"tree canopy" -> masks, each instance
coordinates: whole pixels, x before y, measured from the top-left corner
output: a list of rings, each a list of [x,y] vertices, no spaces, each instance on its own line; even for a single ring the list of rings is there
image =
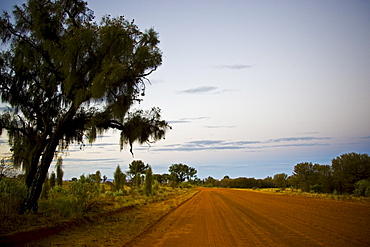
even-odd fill
[[[86,136],[91,144],[98,135],[111,128],[121,130],[120,146],[130,145],[130,152],[134,142],[144,143],[158,140],[164,138],[166,131],[170,128],[167,122],[161,119],[159,107],[146,111],[140,110],[129,112],[133,104],[141,101],[145,93],[147,77],[162,64],[162,54],[158,46],[159,42],[158,35],[152,28],[143,32],[132,22],[128,21],[121,17],[104,16],[99,24],[94,21],[93,13],[87,6],[86,2],[79,0],[30,0],[21,6],[14,6],[13,19],[5,12],[0,19],[0,37],[7,48],[0,55],[0,100],[8,106],[8,110],[0,115],[0,131],[6,128],[9,138],[9,143],[12,149],[15,165],[22,166],[27,174],[26,184],[30,191],[25,208],[37,211],[37,202],[42,186],[56,150],[67,149],[72,142],[83,144]]]
[[[169,171],[171,175],[175,180],[177,182],[184,182],[186,178],[188,180],[189,180],[193,177],[194,177],[197,172],[197,171],[195,168],[187,166],[188,165],[183,164],[179,163],[181,164],[174,164],[169,167]]]

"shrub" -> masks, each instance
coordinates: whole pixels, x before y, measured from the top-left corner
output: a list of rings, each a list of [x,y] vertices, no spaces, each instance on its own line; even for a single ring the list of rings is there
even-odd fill
[[[40,210],[42,210],[50,214],[57,214],[64,217],[68,217],[74,214],[78,214],[80,205],[79,204],[76,198],[72,195],[71,195],[69,191],[64,188],[60,186],[56,186],[52,188],[51,188],[49,192],[49,196],[47,200],[40,201]]]
[[[80,180],[76,181],[70,183],[70,194],[76,198],[77,202],[80,206],[79,212],[82,213],[89,211],[94,203],[93,199],[99,195],[99,189],[97,185],[93,179],[89,176],[85,177],[83,174],[80,178]]]
[[[43,200],[40,204],[40,209],[47,213],[54,214],[58,214],[64,217],[68,217],[74,214],[81,215],[91,210],[93,205],[98,201],[96,199],[99,195],[99,189],[95,181],[89,176],[86,177],[82,175],[79,180],[75,180],[69,183],[69,188],[67,189],[60,186],[56,186],[50,189],[49,194],[48,200]]]
[[[21,204],[26,197],[27,195],[27,191],[26,187],[22,181],[14,179],[6,178],[4,178],[0,180],[0,213],[3,220],[8,216],[13,213],[17,213],[18,209],[19,209]]]
[[[360,180],[355,184],[355,188],[354,192],[353,192],[355,196],[363,196],[370,197],[370,181],[366,180]]]
[[[310,190],[314,191],[316,193],[323,193],[324,191],[324,186],[320,184],[314,184],[316,185],[311,185],[310,188]]]
[[[126,196],[127,194],[126,190],[121,190],[121,189],[113,193],[113,196]]]
[[[189,182],[181,182],[179,185],[180,188],[193,188],[193,184],[192,186]]]
[[[150,166],[148,166],[148,168],[146,172],[145,183],[145,192],[146,196],[150,196],[152,193],[152,187],[153,179],[152,170]]]
[[[158,191],[160,187],[158,182],[159,181],[155,180],[154,181],[153,188],[152,186],[153,191]]]

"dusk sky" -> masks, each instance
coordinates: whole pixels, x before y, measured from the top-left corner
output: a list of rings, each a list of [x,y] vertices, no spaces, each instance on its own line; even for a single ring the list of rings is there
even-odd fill
[[[152,27],[159,33],[160,47],[163,53],[163,65],[149,77],[151,84],[147,86],[144,100],[136,109],[150,109],[153,105],[161,108],[163,117],[172,127],[165,139],[151,145],[134,145],[134,157],[130,155],[129,148],[119,151],[119,132],[108,132],[92,146],[88,145],[82,150],[72,146],[68,156],[64,156],[65,180],[99,170],[111,179],[118,163],[124,171],[132,160],[140,160],[152,166],[154,173],[168,173],[168,168],[171,164],[182,163],[197,169],[199,178],[213,177],[221,180],[225,176],[262,178],[283,172],[291,175],[295,164],[302,162],[309,162],[330,165],[333,158],[348,152],[370,153],[370,1],[319,0],[299,1],[248,1],[221,0],[205,1],[161,1],[89,0],[88,5],[94,12],[98,23],[103,15],[124,16],[130,22],[133,18],[141,31]],[[0,1],[0,9],[11,10],[11,6],[24,1]],[[6,153],[6,135],[2,135],[2,153]]]

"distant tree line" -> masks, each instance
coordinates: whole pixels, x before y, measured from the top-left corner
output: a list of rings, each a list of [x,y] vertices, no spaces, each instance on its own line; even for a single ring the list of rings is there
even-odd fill
[[[103,179],[103,183],[111,184],[112,190],[117,191],[121,190],[125,185],[128,186],[138,188],[144,186],[147,191],[151,191],[150,185],[156,182],[162,185],[170,184],[173,187],[185,182],[195,185],[196,184],[200,185],[199,180],[196,175],[197,171],[196,169],[185,164],[172,164],[169,168],[169,173],[159,174],[153,174],[152,172],[151,165],[147,164],[140,160],[134,160],[129,164],[129,168],[126,172],[122,171],[118,164],[113,175],[114,179],[113,182],[106,181],[107,177],[104,175],[102,180],[101,176],[100,171],[97,171],[96,174],[92,174],[88,175],[91,179],[95,181],[99,184]],[[52,183],[51,187],[55,186],[55,174],[53,171],[50,176],[49,183]],[[77,178],[72,178],[72,181],[77,181]]]
[[[291,176],[284,173],[276,174],[272,177],[268,177],[264,179],[259,179],[242,177],[231,179],[227,176],[220,180],[209,177],[201,181],[200,184],[211,187],[238,188],[285,188],[289,187],[302,190],[304,192],[328,193],[341,194],[354,194],[360,196],[370,196],[370,159],[369,154],[347,153],[333,159],[331,165],[326,165],[314,164],[310,162],[303,162],[296,165]]]

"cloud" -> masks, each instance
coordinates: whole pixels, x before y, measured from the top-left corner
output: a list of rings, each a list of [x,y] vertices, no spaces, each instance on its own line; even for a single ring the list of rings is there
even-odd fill
[[[318,134],[321,132],[305,132],[301,133],[297,133],[297,134],[310,135]]]
[[[195,94],[208,93],[213,91],[217,89],[217,87],[211,86],[203,86],[195,88],[179,91],[177,91],[177,93],[186,94]]]
[[[265,141],[237,141],[233,142],[221,140],[200,140],[190,141],[182,143],[173,144],[162,147],[152,147],[152,151],[186,151],[221,150],[246,150],[244,151],[259,150],[268,148],[289,147],[296,147],[319,146],[324,146],[329,144],[317,142],[311,142],[314,141],[329,140],[332,138],[326,137],[295,137],[293,138],[286,138],[272,139]]]
[[[326,146],[330,144],[316,143],[298,143],[296,144],[287,144],[277,145],[267,146],[270,147],[299,147],[316,146]]]
[[[203,126],[206,128],[216,129],[221,128],[234,128],[237,126]]]
[[[361,139],[370,139],[370,136],[365,136],[363,137],[358,137]]]
[[[304,141],[321,140],[329,140],[332,138],[326,137],[295,137],[291,138],[284,138],[272,139],[267,142],[282,142],[299,141]]]
[[[214,150],[235,150],[252,148],[255,149],[260,147],[253,147],[249,145],[260,143],[259,141],[247,141],[231,142],[220,140],[195,140],[197,141],[192,141],[176,144],[167,145],[163,147],[156,148],[154,147],[154,151],[191,151]]]
[[[207,119],[210,117],[196,117],[194,118],[182,118],[178,120],[176,120],[168,121],[169,124],[186,123],[187,123],[198,120]]]
[[[250,68],[254,66],[254,65],[239,64],[236,64],[232,65],[216,65],[212,66],[212,68],[217,69],[225,69],[236,70],[240,70]]]

